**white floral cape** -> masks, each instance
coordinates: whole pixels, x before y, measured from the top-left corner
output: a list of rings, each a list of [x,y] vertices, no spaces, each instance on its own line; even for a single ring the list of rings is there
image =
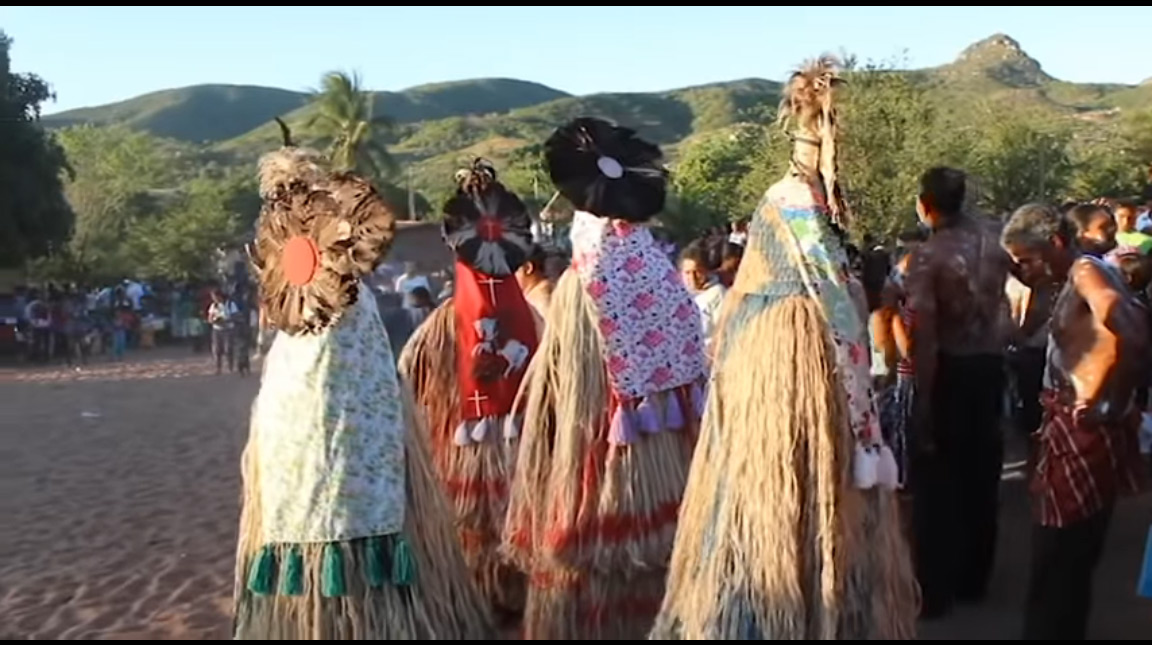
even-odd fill
[[[315,543],[340,541],[398,533],[403,526],[405,505],[404,420],[398,379],[390,345],[371,292],[361,283],[358,301],[336,324],[319,334],[278,334],[266,361],[263,379],[255,407],[252,432],[259,466],[258,482],[265,543]]]

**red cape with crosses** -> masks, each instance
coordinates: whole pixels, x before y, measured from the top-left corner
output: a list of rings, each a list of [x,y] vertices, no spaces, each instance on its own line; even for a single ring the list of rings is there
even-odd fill
[[[514,276],[492,277],[478,272],[457,260],[454,300],[456,323],[456,350],[462,421],[507,415],[511,410],[522,379],[538,343],[533,315]]]

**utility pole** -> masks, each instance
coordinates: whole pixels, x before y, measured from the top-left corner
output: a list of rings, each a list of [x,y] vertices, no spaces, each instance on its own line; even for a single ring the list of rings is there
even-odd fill
[[[420,215],[416,212],[414,194],[412,187],[412,167],[409,165],[406,169],[407,197],[408,197],[408,212],[411,219],[416,220],[420,220]]]

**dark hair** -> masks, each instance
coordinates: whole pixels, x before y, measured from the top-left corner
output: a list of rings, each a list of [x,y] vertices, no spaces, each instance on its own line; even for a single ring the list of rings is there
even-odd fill
[[[525,262],[525,266],[531,266],[535,273],[544,273],[548,255],[544,248],[538,244],[533,244]]]
[[[701,269],[710,270],[714,269],[709,262],[709,254],[706,239],[697,239],[688,244],[681,252],[679,258],[681,262],[688,260],[695,262]]]
[[[730,259],[742,259],[744,252],[744,246],[728,241],[723,241],[720,247],[720,258],[721,262]]]
[[[847,258],[850,263],[854,263],[860,259],[860,253],[859,249],[855,245],[850,243],[845,243],[844,248]]]
[[[1152,273],[1149,269],[1149,257],[1132,253],[1126,253],[1119,256],[1116,260],[1119,269],[1131,289],[1138,292],[1147,289],[1152,279]]]
[[[1127,199],[1122,200],[1118,200],[1115,207],[1115,210],[1125,209],[1130,210],[1134,212],[1139,210],[1138,204],[1133,200]]]
[[[959,216],[962,211],[966,194],[967,175],[962,170],[946,167],[932,167],[921,176],[919,197],[927,206],[946,219],[951,219]]]
[[[897,241],[902,244],[917,243],[921,243],[927,241],[928,237],[927,231],[921,228],[916,228],[900,233],[897,238]]]
[[[1082,203],[1073,200],[1069,200],[1062,203],[1059,208],[1059,212],[1066,215],[1072,211],[1076,207]]]
[[[860,275],[861,282],[869,302],[870,310],[874,310],[878,305],[882,289],[891,272],[892,263],[890,255],[884,251],[866,250],[862,253]]]
[[[415,287],[410,293],[413,302],[418,306],[431,306],[433,303],[432,297],[430,291],[421,285],[420,287]]]
[[[1081,203],[1074,206],[1065,213],[1064,216],[1068,223],[1074,227],[1077,232],[1083,232],[1098,214],[1102,214],[1109,217],[1113,217],[1111,211],[1106,207],[1101,205],[1089,203]]]

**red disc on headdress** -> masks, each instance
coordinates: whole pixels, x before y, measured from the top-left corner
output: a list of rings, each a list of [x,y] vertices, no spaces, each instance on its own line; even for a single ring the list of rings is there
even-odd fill
[[[497,217],[486,215],[479,218],[476,226],[481,239],[487,241],[496,241],[500,240],[503,233],[503,224]]]
[[[319,254],[317,246],[310,238],[302,236],[295,236],[287,241],[282,252],[282,264],[285,277],[292,286],[302,286],[311,282],[319,265]]]

